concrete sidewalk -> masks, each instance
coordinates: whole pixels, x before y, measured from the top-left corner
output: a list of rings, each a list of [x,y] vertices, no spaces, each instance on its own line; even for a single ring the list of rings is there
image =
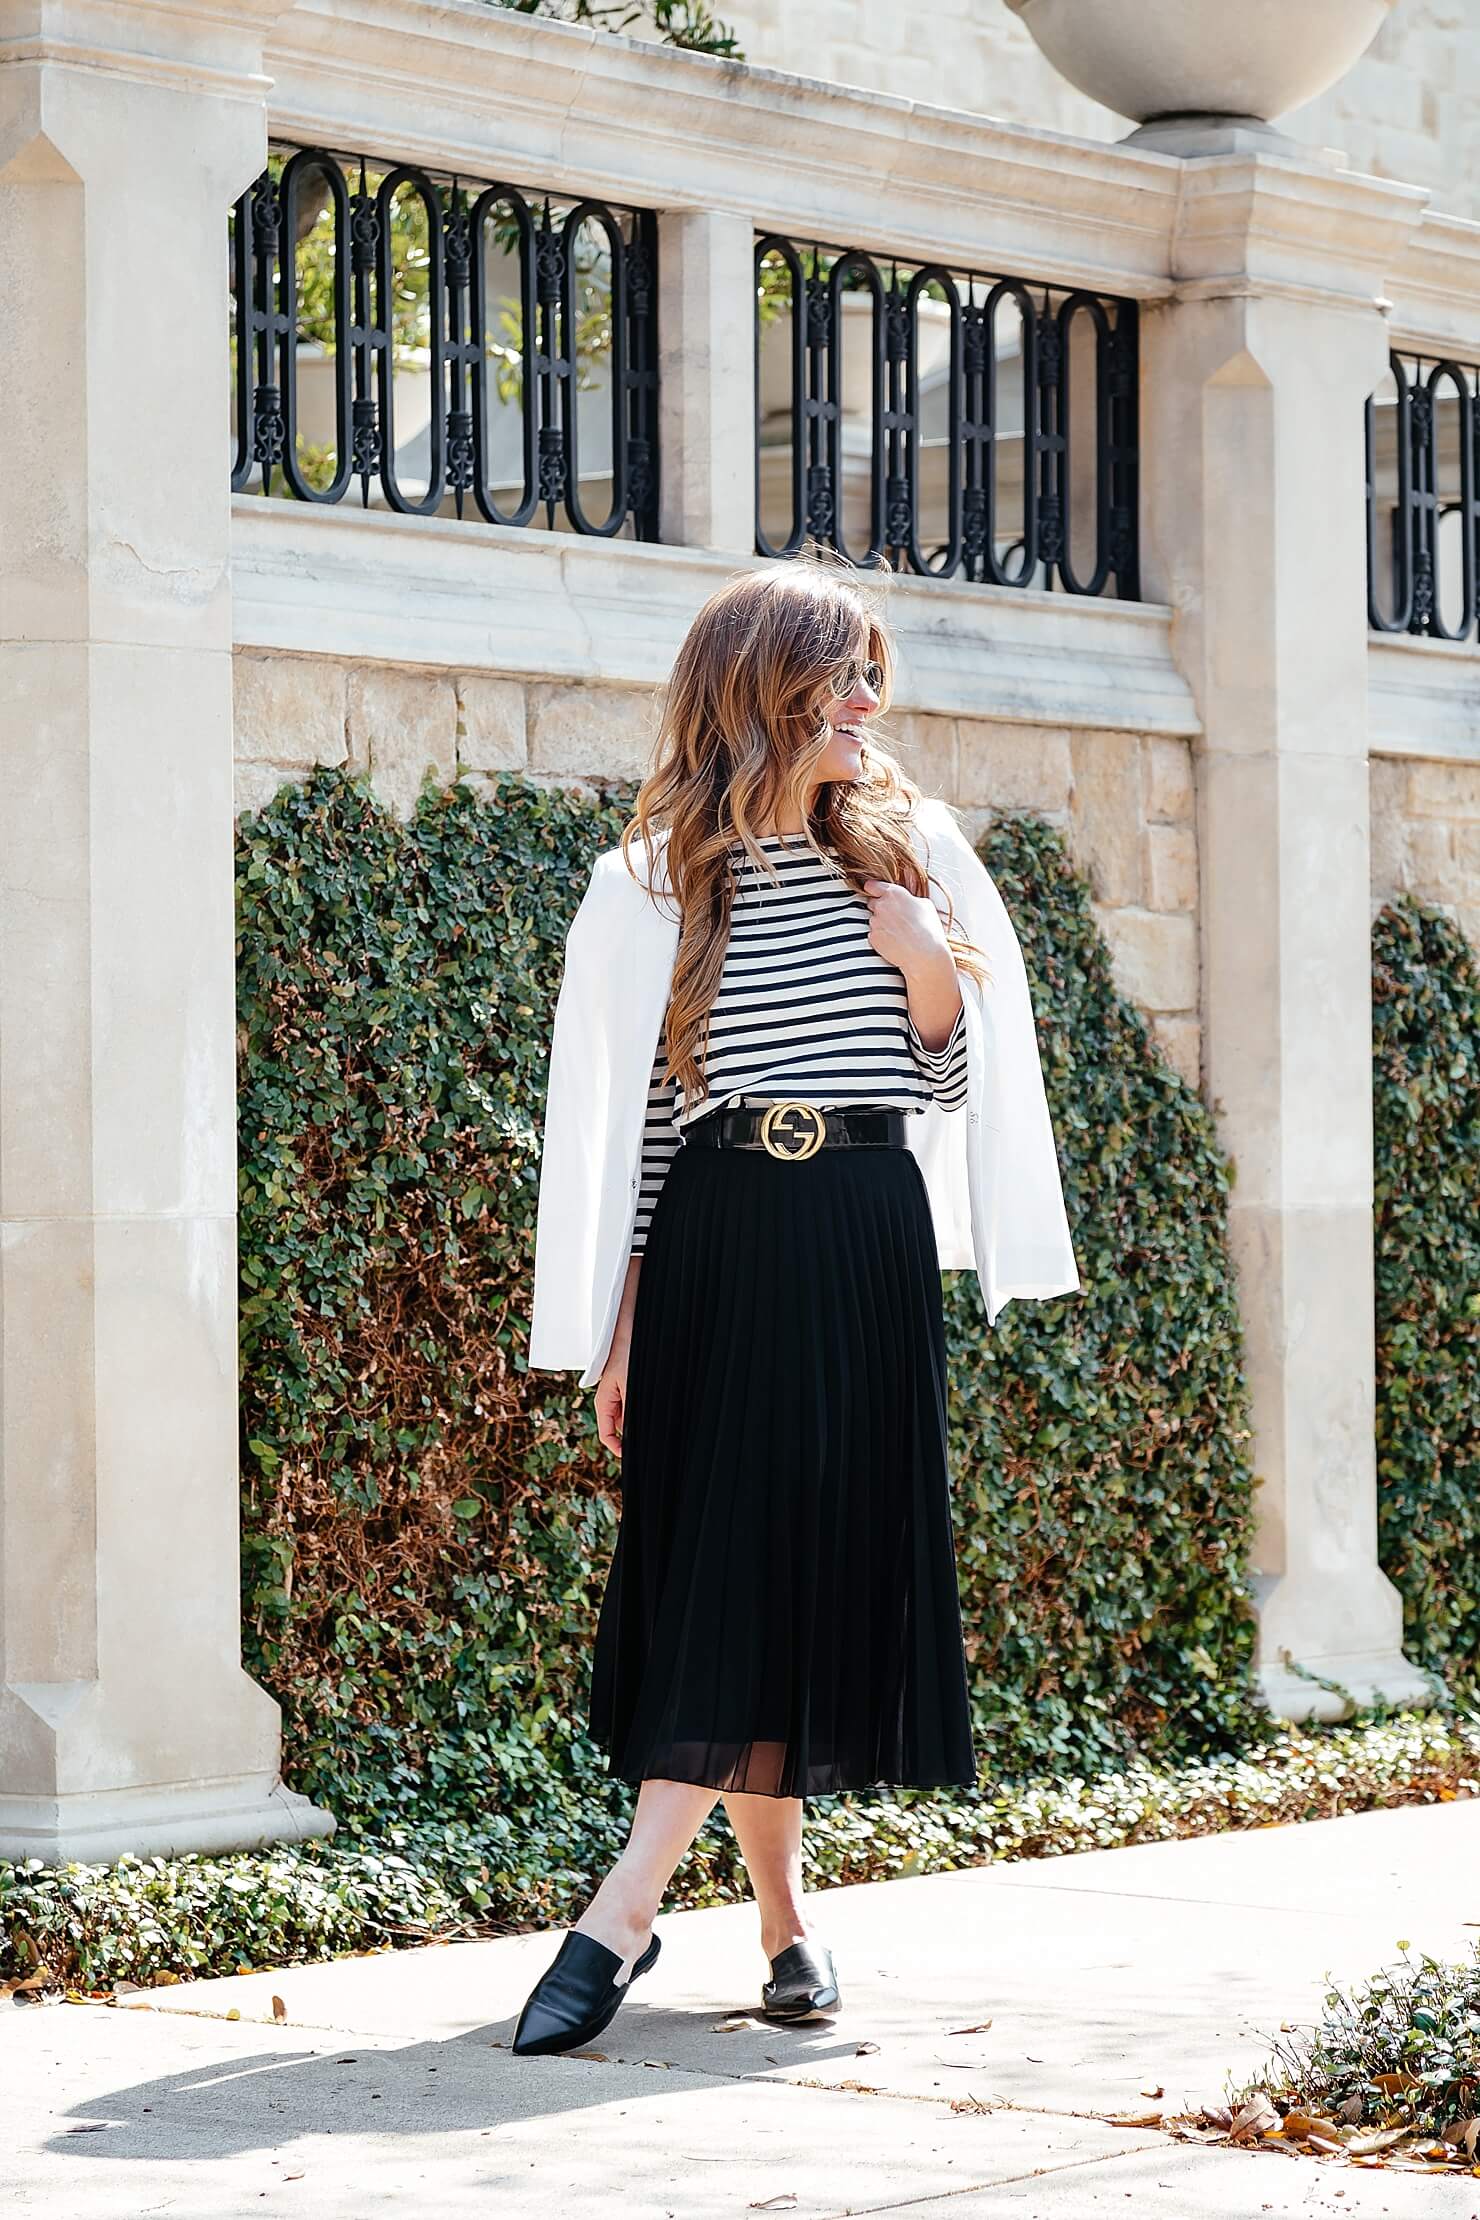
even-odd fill
[[[0,2183],[15,2210],[89,2219],[160,2212],[216,2220],[280,2209],[323,2220],[472,2213],[577,2220],[620,2206],[624,2220],[786,2212],[1035,2217],[1333,2214],[1478,2220],[1480,2181],[1333,2167],[1272,2153],[1200,2148],[1094,2116],[1216,2099],[1266,2058],[1271,2034],[1318,2011],[1326,1974],[1356,1981],[1396,1957],[1398,1939],[1439,1956],[1466,1957],[1480,1934],[1480,1802],[1387,1812],[832,1891],[815,1899],[815,1923],[837,1955],[845,2009],[835,2022],[795,2030],[717,2023],[755,2007],[764,1970],[752,1906],[664,1916],[662,1955],[588,2058],[516,2060],[507,2047],[520,2002],[556,1947],[551,1933],[384,1955],[150,1992],[147,2005],[14,2007],[0,2013]]]

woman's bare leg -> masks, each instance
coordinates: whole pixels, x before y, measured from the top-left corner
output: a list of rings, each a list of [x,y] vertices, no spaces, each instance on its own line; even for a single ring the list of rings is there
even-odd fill
[[[627,1844],[575,1924],[575,1930],[592,1936],[620,1954],[627,1969],[646,1946],[653,1923],[675,1869],[691,1845],[716,1801],[716,1791],[686,1783],[649,1779],[641,1784]]]
[[[769,1961],[793,1943],[807,1939],[801,1855],[803,1800],[756,1793],[727,1793],[722,1799],[743,1855],[760,1914],[762,1950]]]

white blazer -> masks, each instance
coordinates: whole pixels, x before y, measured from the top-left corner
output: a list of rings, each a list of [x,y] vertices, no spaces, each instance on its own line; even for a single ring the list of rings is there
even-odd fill
[[[597,1384],[609,1353],[625,1279],[639,1198],[642,1140],[651,1070],[667,1006],[680,920],[664,868],[666,833],[655,836],[655,892],[642,880],[646,853],[637,838],[630,871],[618,845],[599,853],[565,942],[565,966],[554,1015],[539,1183],[529,1365],[541,1369],[580,1369],[583,1389]],[[966,1018],[968,1088],[965,1109],[946,1113],[936,1102],[906,1116],[906,1134],[926,1179],[941,1269],[976,1268],[991,1323],[1009,1300],[1051,1298],[1079,1288],[1024,967],[1018,940],[993,881],[944,801],[923,800],[910,820],[917,853],[952,897],[957,925],[985,955],[992,978],[985,992],[968,974],[959,973]]]

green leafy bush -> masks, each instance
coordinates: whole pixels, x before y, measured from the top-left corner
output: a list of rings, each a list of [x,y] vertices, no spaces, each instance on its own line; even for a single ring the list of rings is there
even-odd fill
[[[1335,2150],[1370,2160],[1383,2153],[1383,2163],[1472,2174],[1480,2141],[1476,2100],[1480,2085],[1480,1945],[1460,1962],[1442,1962],[1399,1941],[1400,1960],[1360,1982],[1328,1987],[1318,2020],[1274,2040],[1270,2064],[1232,2088],[1230,2110],[1266,2101],[1280,2117],[1279,2135],[1330,2162]]]
[[[1256,1700],[1250,1676],[1256,1629],[1244,1572],[1254,1517],[1239,1325],[1226,1241],[1227,1169],[1204,1105],[1158,1054],[1141,1013],[1117,993],[1086,889],[1048,825],[1019,818],[999,823],[981,848],[1024,943],[1083,1291],[1049,1304],[1011,1304],[988,1334],[974,1274],[949,1280],[958,1548],[979,1724],[993,1768],[1083,1771],[1145,1751],[1185,1753],[1232,1744]]]
[[[1383,910],[1374,927],[1375,1232],[1380,1562],[1404,1596],[1405,1648],[1411,1658],[1443,1674],[1452,1688],[1473,1688],[1480,1673],[1480,972],[1466,936],[1451,920],[1406,900]]]
[[[589,1637],[615,1525],[614,1473],[573,1376],[527,1371],[525,1357],[545,1061],[566,930],[596,849],[617,838],[631,790],[579,793],[506,777],[490,802],[461,789],[427,795],[410,826],[388,817],[353,778],[325,772],[241,824],[239,844],[244,1555],[247,1662],[284,1702],[287,1774],[355,1830],[431,1820],[512,1826],[504,1872],[586,1872],[618,1838],[631,1791],[610,1780],[584,1729]],[[1116,995],[1085,892],[1050,828],[1024,821],[999,827],[988,856],[1026,938],[1087,1293],[1052,1304],[1013,1306],[989,1335],[973,1273],[948,1281],[960,1566],[978,1732],[993,1780],[1097,1769],[1143,1752],[1167,1760],[1230,1744],[1250,1703],[1251,1612],[1242,1584],[1251,1491],[1234,1306],[1223,1239],[1224,1169],[1198,1099],[1158,1058],[1141,1017]]]
[[[461,789],[429,797],[409,828],[385,814],[356,782],[332,773],[281,793],[238,836],[244,1635],[248,1663],[284,1702],[288,1773],[351,1825],[431,1813],[483,1814],[494,1801],[541,1815],[547,1834],[529,1853],[559,1866],[563,1838],[594,1824],[592,1756],[579,1717],[580,1668],[615,1515],[587,1397],[524,1369],[545,1054],[564,937],[592,850],[615,836],[620,811],[516,782],[491,806]]]

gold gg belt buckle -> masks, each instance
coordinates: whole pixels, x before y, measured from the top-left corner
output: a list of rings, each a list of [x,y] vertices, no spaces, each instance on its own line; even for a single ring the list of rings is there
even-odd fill
[[[765,1150],[775,1158],[791,1161],[803,1161],[812,1156],[823,1143],[826,1129],[824,1116],[817,1106],[802,1101],[778,1101],[767,1108],[761,1124],[760,1137]]]

